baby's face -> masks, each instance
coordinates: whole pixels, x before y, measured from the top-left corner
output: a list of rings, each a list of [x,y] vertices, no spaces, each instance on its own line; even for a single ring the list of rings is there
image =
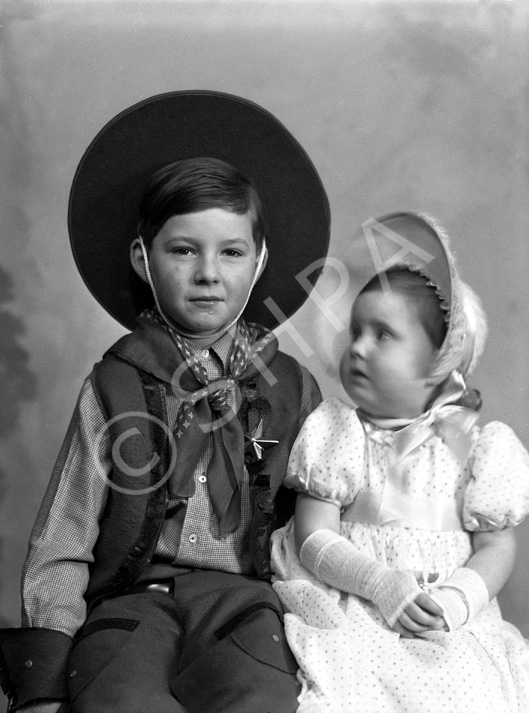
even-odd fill
[[[359,295],[353,306],[350,329],[350,343],[343,356],[340,366],[340,374],[344,389],[357,406],[373,417],[388,418],[411,418],[423,412],[435,386],[429,379],[438,351],[432,344],[418,317],[417,307],[410,297],[388,289],[371,291]]]
[[[238,214],[219,208],[212,208],[195,213],[173,216],[167,221],[154,239],[149,254],[150,269],[162,310],[176,324],[197,337],[218,330],[235,318],[244,305],[251,285],[256,265],[256,249],[252,229],[252,219],[250,213]]]

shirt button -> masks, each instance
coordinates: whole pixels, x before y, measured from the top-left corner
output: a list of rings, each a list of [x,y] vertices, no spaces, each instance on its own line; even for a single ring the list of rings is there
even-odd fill
[[[273,641],[277,643],[278,641],[279,643],[279,639],[278,635],[274,634],[272,636]]]
[[[205,359],[209,358],[210,354],[209,350],[207,349],[203,349],[201,354],[203,355],[201,356]]]
[[[191,544],[192,544],[196,543],[198,538],[196,534],[194,533],[190,535],[188,539]]]
[[[71,677],[75,677],[77,675],[77,671],[75,669],[71,671],[69,675]]]
[[[33,664],[32,660],[27,660],[26,662],[25,660],[24,666],[29,669],[30,668],[34,665]]]
[[[206,475],[202,474],[201,473],[198,477],[198,481],[201,483],[205,483],[207,482],[207,478]]]

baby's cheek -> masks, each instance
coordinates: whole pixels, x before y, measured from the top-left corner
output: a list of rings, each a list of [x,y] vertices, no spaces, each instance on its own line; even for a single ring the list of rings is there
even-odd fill
[[[343,355],[340,361],[339,368],[340,379],[343,386],[347,393],[349,393],[350,385],[350,360],[348,350],[346,350]]]

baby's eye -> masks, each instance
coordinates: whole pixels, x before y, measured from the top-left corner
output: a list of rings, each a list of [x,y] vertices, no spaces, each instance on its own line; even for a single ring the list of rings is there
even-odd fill
[[[384,329],[380,329],[377,333],[377,339],[380,341],[386,341],[392,338],[393,334],[388,330]]]

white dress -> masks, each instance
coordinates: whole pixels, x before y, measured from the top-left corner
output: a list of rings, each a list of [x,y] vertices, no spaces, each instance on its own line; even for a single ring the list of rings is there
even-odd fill
[[[470,457],[464,468],[440,436],[434,434],[408,458],[396,481],[386,476],[391,470],[395,433],[360,421],[354,408],[335,398],[323,402],[309,417],[293,448],[286,483],[295,489],[341,506],[340,532],[363,553],[396,569],[439,574],[439,584],[471,557],[471,532],[517,525],[529,511],[529,455],[511,429],[501,422],[488,423],[484,428],[472,427]],[[338,591],[320,582],[302,566],[296,554],[292,521],[272,535],[272,562],[276,575],[275,588],[286,607],[285,626],[288,640],[300,666],[298,675],[302,684],[298,713],[529,713],[529,645],[514,626],[503,620],[495,599],[469,623],[453,633],[431,632],[421,638],[405,639],[389,629],[374,605],[361,598]],[[372,511],[385,512],[384,523],[373,524]]]

